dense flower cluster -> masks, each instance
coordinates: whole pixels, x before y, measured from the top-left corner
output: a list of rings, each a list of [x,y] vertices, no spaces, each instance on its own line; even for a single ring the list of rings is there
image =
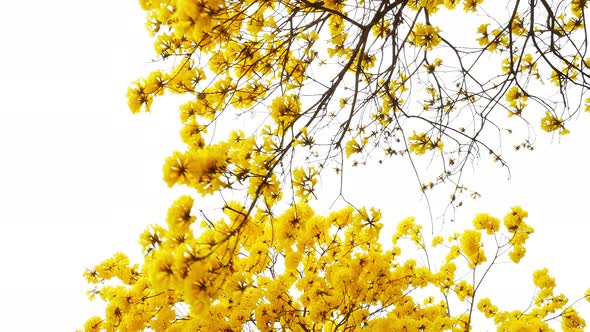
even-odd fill
[[[491,318],[501,331],[512,331],[521,326],[535,326],[541,331],[550,331],[548,320],[561,317],[563,330],[584,329],[585,323],[564,295],[554,295],[555,281],[545,269],[534,272],[534,283],[539,289],[534,306],[526,311],[502,311],[487,298],[477,298],[477,290],[486,275],[476,274],[476,267],[492,268],[503,252],[510,250],[510,258],[517,263],[525,252],[520,250],[533,229],[525,223],[526,212],[515,206],[504,218],[504,230],[500,230],[498,218],[482,213],[473,220],[474,227],[444,240],[438,236],[429,247],[420,226],[411,217],[399,222],[387,251],[379,241],[382,224],[380,211],[349,208],[335,211],[326,216],[318,215],[302,200],[275,217],[265,216],[263,211],[258,211],[236,235],[231,232],[242,221],[243,211],[238,204],[228,204],[226,218],[212,223],[202,221],[197,229],[189,227],[197,220],[191,215],[192,199],[183,195],[169,209],[167,227],[153,226],[140,237],[146,258],[142,266],[132,265],[124,254],[118,253],[85,273],[86,279],[97,287],[91,293],[108,302],[105,316],[90,318],[84,327],[89,331],[110,330],[133,331],[148,328],[168,331],[257,329],[263,331],[286,330],[359,330],[364,328],[373,331],[414,330],[437,331],[466,330],[475,314],[472,310],[476,308],[487,318]],[[417,250],[441,251],[446,258],[434,266],[426,266],[411,258],[402,258],[402,241],[412,242]],[[506,240],[496,243],[496,248],[485,248],[482,237]],[[426,297],[412,294],[419,289],[432,289]],[[487,264],[486,252],[491,254],[491,262]],[[114,279],[118,281],[117,285],[108,283]],[[195,236],[193,230],[198,229],[200,235]],[[470,307],[468,316],[463,310]]]

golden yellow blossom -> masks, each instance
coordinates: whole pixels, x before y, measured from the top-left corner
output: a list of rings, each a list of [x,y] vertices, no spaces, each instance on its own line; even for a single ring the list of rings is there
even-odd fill
[[[413,135],[408,138],[409,144],[410,144],[409,151],[414,153],[417,155],[422,155],[431,150],[437,149],[442,150],[444,144],[439,140],[432,140],[429,136],[424,133],[418,133],[414,132]]]
[[[473,220],[473,224],[477,230],[486,230],[486,233],[490,235],[500,230],[500,220],[486,213],[481,213],[476,215],[475,219]]]
[[[483,244],[481,241],[481,232],[474,230],[467,230],[460,236],[461,251],[468,259],[471,266],[479,265],[487,260],[485,253],[483,249]]]
[[[566,135],[570,133],[571,132],[567,129],[566,129],[563,123],[565,122],[563,119],[559,119],[550,113],[551,112],[546,111],[545,116],[545,117],[541,119],[541,128],[546,131],[549,132],[555,131],[559,130],[559,134],[562,135]]]
[[[412,39],[415,45],[419,47],[423,47],[427,51],[431,50],[435,47],[440,43],[442,39],[439,35],[440,29],[427,24],[417,23],[414,27],[412,33]]]

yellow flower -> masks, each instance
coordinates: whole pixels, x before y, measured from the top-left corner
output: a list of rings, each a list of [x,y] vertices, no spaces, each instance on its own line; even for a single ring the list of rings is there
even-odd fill
[[[540,79],[540,76],[537,67],[537,62],[533,59],[531,54],[527,52],[521,59],[520,71],[525,71],[529,72],[531,76],[532,76],[536,79]]]
[[[439,58],[435,58],[435,59],[432,63],[428,64],[424,64],[424,66],[429,74],[430,74],[434,73],[437,67],[441,65],[443,61]]]
[[[567,82],[574,81],[577,79],[580,68],[579,70],[580,57],[576,55],[572,57],[572,59],[568,61],[566,60],[563,61],[563,67],[557,70],[553,70],[550,77],[550,81],[559,87],[564,86]]]
[[[464,301],[466,299],[470,300],[469,299],[473,297],[474,295],[473,285],[470,284],[465,281],[466,280],[462,280],[456,284],[454,288],[454,290],[460,301]]]
[[[589,1],[585,0],[572,0],[570,9],[572,13],[578,17],[582,17],[584,12],[584,9],[588,7]]]
[[[145,84],[139,80],[138,82],[128,88],[127,96],[128,100],[128,105],[130,109],[134,114],[140,112],[142,107],[145,107],[145,111],[149,113],[153,100],[152,96],[145,90]]]
[[[511,25],[512,33],[518,36],[525,36],[528,32],[529,31],[525,28],[523,19],[517,13],[512,20]]]
[[[520,244],[515,244],[509,254],[508,254],[510,259],[515,263],[519,263],[520,261],[524,256],[526,252],[526,248]]]
[[[184,196],[179,197],[168,210],[167,221],[168,226],[171,231],[176,232],[183,233],[187,231],[190,226],[197,218],[193,216],[190,213],[194,202],[193,198],[187,195],[182,195]]]
[[[374,36],[380,38],[384,38],[388,36],[391,32],[391,21],[389,20],[383,19],[376,23],[377,24],[372,27],[372,31]]]
[[[354,154],[362,153],[364,148],[368,141],[368,137],[363,137],[365,138],[362,138],[360,143],[353,139],[347,142],[345,152],[346,152],[346,156],[347,158]]]
[[[498,311],[498,307],[492,304],[489,298],[483,298],[478,302],[477,307],[480,312],[484,313],[485,317],[489,318],[495,315]]]
[[[477,33],[482,35],[481,37],[477,38],[477,40],[480,46],[486,46],[490,43],[489,36],[487,29],[490,24],[481,24],[477,29]]]
[[[489,24],[481,24],[477,29],[477,33],[482,35],[476,39],[480,46],[485,47],[487,51],[494,52],[499,45],[504,45],[506,42],[506,38],[500,29],[495,29],[490,32],[488,30]]]
[[[450,10],[451,10],[455,9],[457,5],[460,1],[461,0],[444,0],[445,7]]]
[[[446,257],[446,261],[449,262],[456,258],[460,255],[461,252],[460,249],[457,245],[453,245],[449,250],[449,251]]]
[[[486,261],[485,253],[483,249],[483,245],[481,242],[481,232],[474,230],[467,230],[462,233],[460,238],[461,250],[465,256],[469,259],[470,265],[473,266],[480,264]]]
[[[171,187],[176,184],[190,184],[194,174],[198,169],[197,159],[196,161],[191,154],[187,153],[184,154],[177,151],[175,151],[172,156],[167,158],[163,167],[163,178],[167,185]]]
[[[491,235],[492,234],[499,231],[500,227],[500,220],[486,213],[479,213],[472,222],[477,230],[486,230],[487,234]]]
[[[442,1],[440,0],[420,0],[420,2],[421,6],[427,10],[429,14],[432,14],[437,12],[438,10],[438,6],[442,4]]]
[[[422,155],[428,151],[433,150],[435,147],[442,151],[443,143],[439,140],[434,141],[428,136],[424,133],[416,134],[414,131],[413,135],[408,138],[410,145],[409,151],[417,155]]]
[[[317,175],[320,173],[313,167],[308,167],[306,171],[303,167],[296,167],[292,173],[292,179],[291,181],[295,190],[296,195],[301,198],[306,200],[310,199],[310,195],[314,195],[315,186],[318,182]]]
[[[505,226],[509,232],[514,233],[518,231],[523,227],[528,227],[524,222],[524,218],[528,217],[528,212],[524,211],[520,206],[511,207],[511,211],[505,216],[503,221]]]
[[[274,99],[271,105],[271,116],[276,123],[280,125],[282,130],[284,130],[288,128],[296,121],[299,116],[301,111],[301,107],[299,97],[296,95],[285,95],[287,96],[278,97]]]
[[[159,247],[165,239],[167,235],[167,231],[162,227],[158,225],[151,225],[141,234],[139,242],[143,247],[144,251],[148,252],[154,249]]]
[[[438,27],[434,27],[429,24],[425,25],[421,23],[417,23],[414,27],[412,33],[412,40],[415,45],[419,47],[424,47],[427,52],[437,46],[442,40],[439,34],[440,30]]]
[[[543,289],[552,289],[556,286],[555,279],[550,276],[547,267],[543,269],[534,271],[533,276],[533,280],[535,285],[540,288]]]
[[[196,149],[204,147],[205,143],[204,137],[201,134],[206,132],[206,127],[200,125],[195,122],[187,123],[180,131],[182,141],[191,147]]]
[[[549,132],[559,130],[559,134],[562,135],[566,135],[570,133],[570,131],[564,127],[563,123],[566,122],[562,119],[559,119],[551,114],[550,112],[546,111],[545,116],[545,117],[541,119],[541,127],[544,131]]]
[[[405,236],[414,234],[420,232],[421,226],[415,224],[415,218],[413,217],[408,217],[399,222],[397,226],[397,230],[392,239],[394,244],[401,238]]]
[[[148,262],[144,268],[145,272],[149,277],[153,288],[157,290],[166,290],[172,287],[174,282],[178,281],[178,277],[179,277],[175,258],[170,252],[159,250],[155,252],[155,256]]]
[[[481,4],[484,1],[482,0],[464,0],[464,11],[469,12],[476,12],[477,10],[477,5]]]
[[[584,21],[582,18],[578,17],[573,17],[568,20],[565,24],[563,28],[563,30],[569,33],[576,30],[584,28]]]
[[[586,322],[585,321],[573,307],[568,307],[561,313],[562,321],[562,327],[563,331],[583,331],[586,326]]]
[[[434,237],[433,236],[432,243],[432,247],[435,247],[443,243],[444,241],[443,237],[439,235],[438,235]]]
[[[101,326],[104,320],[100,317],[94,316],[87,320],[85,324],[84,323],[84,328],[85,332],[98,332],[102,330]]]
[[[509,89],[506,93],[505,98],[507,102],[509,102],[510,106],[517,108],[518,107],[524,107],[526,104],[527,99],[528,101],[528,95],[517,86],[513,86],[513,87]]]

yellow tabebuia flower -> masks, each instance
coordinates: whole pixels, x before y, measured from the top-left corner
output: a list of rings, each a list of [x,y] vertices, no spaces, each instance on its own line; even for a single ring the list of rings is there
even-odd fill
[[[481,24],[477,29],[477,33],[482,35],[477,40],[480,46],[486,46],[491,43],[490,42],[488,30],[488,28],[490,24]]]
[[[442,40],[440,36],[439,37],[440,29],[428,24],[417,23],[414,27],[412,31],[412,40],[415,45],[419,47],[423,47],[427,51],[431,50],[439,44]]]
[[[351,139],[351,140],[347,142],[345,151],[346,153],[346,157],[350,157],[353,154],[357,154],[362,153],[368,141],[368,137],[363,137],[359,143],[356,139]]]
[[[519,244],[514,244],[513,248],[512,249],[509,253],[509,258],[515,263],[519,263],[526,253],[526,249],[523,245]]]
[[[498,307],[492,304],[491,300],[488,298],[483,298],[478,302],[477,307],[480,312],[484,313],[485,317],[488,318],[493,317],[498,311]]]
[[[543,268],[545,269],[535,271],[533,275],[533,280],[536,286],[542,289],[549,288],[553,289],[556,286],[555,279],[549,276],[547,268]]]
[[[467,12],[476,12],[477,10],[477,6],[482,3],[483,3],[483,0],[464,0],[464,10]]]
[[[461,280],[460,282],[455,285],[454,290],[458,297],[460,301],[464,301],[466,300],[471,301],[474,295],[474,291],[473,286],[466,281],[465,280]]]
[[[177,199],[169,209],[167,217],[167,224],[169,228],[172,232],[179,233],[186,233],[191,224],[196,221],[196,217],[191,215],[191,210],[194,202],[193,198],[187,195],[183,195]]]
[[[287,96],[278,97],[274,99],[271,105],[271,116],[276,123],[284,130],[290,127],[298,118],[301,112],[301,107],[299,97],[295,95],[285,95]]]
[[[580,17],[570,17],[563,27],[563,31],[567,33],[570,33],[574,31],[579,29],[583,29],[585,27],[584,22],[584,20]]]
[[[435,247],[443,243],[444,243],[444,238],[442,236],[438,235],[438,236],[433,237],[431,245],[434,247]]]
[[[142,107],[145,107],[145,111],[149,113],[152,102],[153,104],[153,99],[146,90],[145,85],[138,81],[134,86],[129,87],[127,94],[128,101],[128,105],[130,109],[134,114],[140,112]]]
[[[562,135],[566,135],[570,133],[570,131],[564,127],[563,123],[566,122],[562,119],[559,119],[553,115],[548,111],[546,111],[545,116],[545,117],[541,119],[541,128],[546,131],[549,132],[555,131],[559,130],[559,134]]]
[[[492,216],[486,213],[479,213],[473,221],[473,224],[477,230],[486,230],[487,235],[491,235],[500,230],[500,223],[499,219]]]
[[[317,176],[320,173],[313,167],[305,169],[301,167],[298,167],[293,170],[292,174],[293,176],[292,183],[295,188],[297,196],[303,199],[311,199],[310,195],[314,195],[315,187],[318,181]]]
[[[433,141],[430,136],[424,133],[418,133],[414,132],[408,139],[409,145],[409,151],[417,155],[422,155],[429,151],[436,149],[442,150],[444,144],[439,140]]]
[[[512,19],[511,27],[511,31],[514,35],[519,36],[525,36],[528,32],[528,27],[525,27],[523,18],[517,13],[516,13]]]
[[[425,64],[424,66],[427,70],[428,73],[431,74],[435,72],[436,68],[440,66],[442,64],[443,60],[439,58],[435,58],[435,59],[432,63],[428,64]]]
[[[444,4],[447,9],[452,10],[456,8],[457,4],[458,4],[462,1],[460,0],[444,0]]]
[[[584,9],[587,8],[589,4],[587,0],[572,0],[571,2],[571,6],[570,8],[572,13],[578,17],[582,17],[584,13]]]
[[[461,251],[468,259],[471,266],[475,266],[481,264],[487,260],[481,239],[481,233],[476,230],[467,230],[460,236]]]
[[[476,39],[480,46],[485,47],[487,51],[493,52],[497,50],[498,46],[504,46],[506,43],[506,37],[502,31],[498,29],[495,29],[491,31],[487,31],[490,24],[486,23],[487,24],[481,24],[477,29],[477,33],[482,35]]]
[[[586,322],[573,307],[568,307],[561,313],[562,321],[561,328],[562,326],[563,331],[574,332],[584,331],[584,329],[586,326]]]
[[[517,86],[513,86],[513,87],[509,89],[506,93],[505,98],[506,100],[512,107],[517,108],[526,106],[526,102],[528,99],[528,95]]]
[[[103,318],[96,316],[89,319],[88,319],[84,325],[84,330],[87,332],[100,332],[102,329]]]

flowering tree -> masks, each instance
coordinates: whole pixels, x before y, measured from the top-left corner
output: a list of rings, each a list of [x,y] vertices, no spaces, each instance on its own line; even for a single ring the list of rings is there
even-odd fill
[[[121,252],[84,273],[94,287],[90,294],[108,302],[104,317],[91,317],[84,326],[88,330],[245,330],[344,331],[362,329],[392,331],[403,330],[420,331],[467,330],[487,318],[501,330],[549,330],[554,323],[566,330],[582,330],[586,324],[563,294],[554,294],[555,281],[545,269],[533,273],[538,291],[531,307],[518,312],[496,308],[492,299],[477,297],[483,280],[494,265],[506,258],[517,264],[525,254],[524,244],[533,230],[525,221],[527,213],[518,207],[511,208],[502,221],[486,213],[475,216],[472,228],[462,233],[431,237],[411,217],[399,222],[391,241],[380,241],[381,210],[350,205],[321,216],[311,208],[320,193],[316,186],[321,175],[334,171],[341,177],[350,168],[389,158],[408,159],[422,191],[450,184],[452,206],[459,206],[461,194],[478,195],[465,187],[460,179],[465,166],[484,152],[505,167],[501,144],[508,139],[516,149],[533,149],[532,122],[547,132],[568,134],[567,123],[581,110],[590,111],[590,64],[585,27],[586,1],[519,0],[487,6],[481,0],[289,1],[141,0],[161,67],[128,88],[129,106],[133,112],[149,111],[154,99],[166,92],[183,96],[180,114],[185,151],[176,151],[164,161],[164,179],[169,186],[187,186],[217,206],[196,218],[194,198],[183,195],[170,207],[165,225],[151,225],[139,238],[145,255],[141,264],[132,264]],[[472,30],[453,31],[456,20],[475,22]],[[439,166],[435,175],[423,174],[424,159]]]

